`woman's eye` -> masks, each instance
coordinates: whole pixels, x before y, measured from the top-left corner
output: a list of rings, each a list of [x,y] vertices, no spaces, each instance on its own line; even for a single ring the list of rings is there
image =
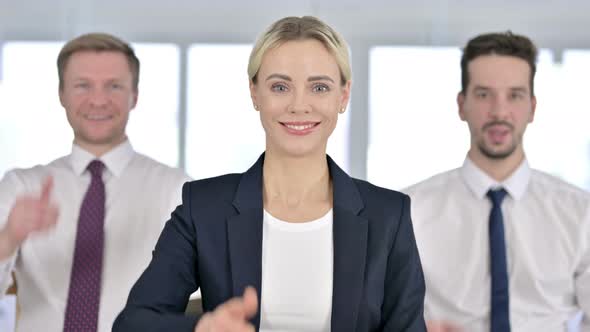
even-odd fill
[[[282,92],[287,91],[287,87],[285,85],[281,84],[276,84],[272,86],[271,89],[276,92]]]
[[[316,92],[325,92],[329,91],[329,87],[326,85],[322,84],[318,84],[313,86],[313,91]]]

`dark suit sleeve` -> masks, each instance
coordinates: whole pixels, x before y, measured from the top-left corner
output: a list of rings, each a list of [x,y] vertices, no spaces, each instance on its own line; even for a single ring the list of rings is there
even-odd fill
[[[151,262],[131,290],[126,306],[117,318],[113,326],[113,331],[140,331],[145,332],[154,331],[173,331],[177,332],[194,330],[198,317],[185,316],[184,312],[190,295],[198,289],[197,257],[195,239],[195,229],[193,225],[190,210],[190,183],[183,185],[183,203],[175,209],[170,220],[166,223],[155,248]]]
[[[413,231],[410,215],[410,198],[404,194],[402,206],[402,211],[394,241],[388,259],[385,287],[385,297],[382,310],[385,318],[384,331],[426,331],[423,314],[425,290],[424,278]]]

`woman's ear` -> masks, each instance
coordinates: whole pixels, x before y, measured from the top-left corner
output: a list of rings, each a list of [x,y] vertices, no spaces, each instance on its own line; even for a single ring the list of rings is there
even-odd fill
[[[249,82],[249,84],[250,94],[254,109],[258,111],[259,107],[258,106],[256,86],[256,82],[255,84],[251,79]]]

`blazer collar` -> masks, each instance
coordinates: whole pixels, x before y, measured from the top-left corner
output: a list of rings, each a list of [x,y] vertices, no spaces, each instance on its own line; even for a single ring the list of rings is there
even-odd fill
[[[334,264],[331,324],[334,331],[352,331],[356,325],[363,287],[368,231],[368,220],[359,215],[365,206],[355,182],[327,155],[327,160],[333,185],[334,217],[333,231],[334,241]],[[260,310],[263,224],[262,173],[264,158],[264,152],[252,167],[242,175],[232,204],[239,214],[228,218],[228,234],[230,261],[234,296],[241,296],[246,286],[250,285],[256,288],[259,300],[259,307],[256,315],[252,320],[258,331],[260,324]]]
[[[360,215],[365,206],[358,188],[353,179],[349,176],[328,156],[328,162],[333,185],[334,216],[333,233],[334,256],[331,331],[355,331],[357,323],[364,286],[364,279],[366,263],[368,230],[368,220]]]
[[[263,205],[262,194],[262,174],[265,154],[263,153],[258,159],[253,166],[244,173],[242,175],[232,203],[239,213],[252,209],[262,209]]]
[[[240,212],[244,210],[255,209],[262,209],[262,173],[265,153],[263,153],[251,168],[243,174],[240,181],[232,205]],[[331,178],[332,178],[334,190],[334,206],[338,206],[354,214],[358,214],[365,207],[357,187],[350,176],[345,173],[333,160],[330,156],[327,156],[327,160]]]
[[[358,215],[364,207],[364,204],[359,192],[358,188],[351,177],[342,170],[333,160],[330,156],[327,156],[328,165],[333,184],[334,200],[334,206],[342,208],[343,210],[347,210],[354,215]]]
[[[262,260],[263,209],[262,190],[262,173],[264,158],[264,152],[252,167],[241,176],[232,204],[239,214],[227,218],[228,243],[233,292],[233,296],[241,296],[247,286],[255,287],[258,297],[258,309],[256,314],[251,320],[258,332],[260,324],[261,282]]]

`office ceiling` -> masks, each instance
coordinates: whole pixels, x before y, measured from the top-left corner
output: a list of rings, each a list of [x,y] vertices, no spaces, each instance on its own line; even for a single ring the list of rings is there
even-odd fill
[[[194,0],[51,0],[0,0],[0,40],[23,39],[67,39],[84,32],[100,30],[115,33],[134,40],[149,41],[170,40],[176,42],[212,41],[249,42],[271,22],[281,17],[291,15],[316,15],[330,23],[348,38],[360,42],[374,43],[439,44],[462,44],[468,36],[485,31],[509,29],[530,35],[553,48],[579,46],[590,47],[590,1],[586,0],[413,0],[312,0],[292,2],[286,1],[254,0],[249,1],[237,0],[212,1]]]

